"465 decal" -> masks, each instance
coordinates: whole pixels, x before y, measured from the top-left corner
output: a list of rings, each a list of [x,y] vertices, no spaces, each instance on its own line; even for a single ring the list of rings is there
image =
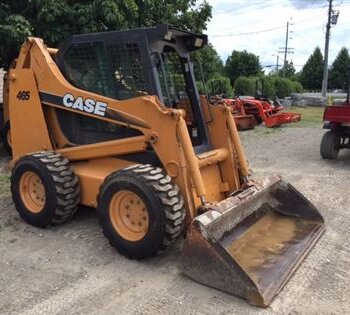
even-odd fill
[[[16,97],[17,97],[17,99],[21,100],[26,101],[30,99],[30,91],[19,91]]]

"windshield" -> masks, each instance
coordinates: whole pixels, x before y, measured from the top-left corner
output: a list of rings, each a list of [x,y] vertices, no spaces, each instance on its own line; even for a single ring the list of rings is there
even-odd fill
[[[188,58],[180,56],[176,50],[166,45],[162,53],[155,53],[154,55],[156,74],[159,85],[159,91],[158,95],[165,106],[184,110],[186,114],[185,120],[189,130],[193,144],[196,145],[200,144],[202,140],[200,135],[199,126],[201,123],[201,115],[198,100],[191,63]]]

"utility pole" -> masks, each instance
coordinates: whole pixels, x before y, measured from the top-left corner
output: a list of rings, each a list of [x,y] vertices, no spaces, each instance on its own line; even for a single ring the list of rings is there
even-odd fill
[[[286,68],[287,60],[288,43],[289,31],[289,21],[287,21],[286,33],[285,46],[284,60],[283,73],[283,77],[285,77]]]
[[[331,26],[337,24],[338,17],[339,15],[339,11],[334,11],[332,7],[332,0],[329,0],[328,19],[326,27],[325,45],[324,58],[324,69],[322,87],[322,96],[326,96],[327,92],[328,76],[328,60],[329,50],[330,32]]]
[[[279,61],[280,59],[279,54],[273,54],[271,55],[276,57],[276,73],[278,73],[279,67]]]
[[[286,30],[285,47],[280,47],[278,48],[282,50],[277,52],[280,53],[284,53],[284,62],[282,66],[283,73],[283,77],[285,77],[286,72],[287,60],[287,54],[293,53],[294,48],[290,48],[288,47],[289,33],[290,33],[289,26],[289,20],[287,23]],[[291,25],[293,25],[292,23]]]
[[[328,73],[328,60],[329,48],[330,30],[331,26],[332,8],[332,1],[334,0],[329,0],[328,19],[326,27],[325,47],[324,54],[324,69],[323,73],[322,92],[322,96],[325,97],[327,93]]]

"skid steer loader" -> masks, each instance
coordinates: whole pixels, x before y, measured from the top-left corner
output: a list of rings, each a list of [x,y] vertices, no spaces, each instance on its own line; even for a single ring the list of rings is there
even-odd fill
[[[149,257],[167,248],[181,235],[186,234],[181,266],[184,273],[198,282],[240,296],[257,306],[267,306],[280,290],[323,232],[324,222],[317,209],[293,187],[278,177],[271,177],[261,182],[251,181],[249,169],[231,111],[225,104],[211,106],[206,98],[198,95],[189,53],[207,44],[207,36],[194,34],[165,24],[156,27],[73,36],[62,42],[58,49],[48,48],[40,38],[28,38],[22,45],[15,67],[9,71],[7,105],[11,127],[12,159],[11,190],[15,206],[21,217],[30,224],[40,227],[62,223],[73,216],[79,204],[96,208],[102,230],[113,247],[126,257],[139,259]]]

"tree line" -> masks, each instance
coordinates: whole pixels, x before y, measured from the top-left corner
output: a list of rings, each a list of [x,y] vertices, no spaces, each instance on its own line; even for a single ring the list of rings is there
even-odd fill
[[[266,89],[265,93],[271,95],[276,95],[280,97],[288,96],[293,92],[301,93],[303,90],[314,91],[319,91],[322,87],[324,60],[320,47],[316,47],[302,68],[300,72],[297,73],[292,62],[287,62],[282,69],[271,71],[269,75],[265,75],[258,56],[246,51],[233,51],[224,64],[219,57],[213,46],[209,45],[206,49],[206,60],[211,60],[210,69],[205,68],[207,76],[210,80],[213,76],[220,77],[225,77],[232,87],[234,87],[235,94],[240,95],[252,95],[254,92],[254,85],[255,79],[264,77],[266,82]],[[328,89],[339,89],[344,90],[347,85],[347,70],[350,65],[350,56],[347,47],[342,47],[329,69],[328,84]],[[214,76],[215,71],[217,72]]]
[[[28,36],[42,37],[48,46],[56,47],[63,40],[72,34],[76,34],[152,26],[162,23],[167,23],[191,31],[200,33],[205,31],[208,22],[212,16],[212,8],[206,0],[174,0],[168,1],[146,0],[96,0],[92,1],[76,0],[2,0],[0,4],[0,68],[7,69],[13,59],[17,57],[20,46]],[[269,76],[265,76],[258,56],[250,52],[234,50],[224,63],[213,46],[209,43],[204,49],[194,52],[192,58],[195,62],[199,61],[202,65],[202,71],[195,66],[196,76],[199,81],[203,75],[208,87],[214,86],[218,81],[230,95],[235,87],[235,94],[251,94],[254,79],[258,77],[266,77],[268,91],[278,94],[282,97],[291,91],[300,91],[301,87],[308,90],[320,90],[322,85],[323,67],[323,56],[318,46],[300,71],[296,73],[293,63],[289,61],[281,70],[271,72]],[[329,87],[342,89],[346,80],[346,68],[350,63],[349,51],[343,47],[330,68]],[[281,79],[282,73],[285,79]]]
[[[322,87],[324,60],[323,56],[319,47],[316,47],[314,51],[307,61],[303,67],[299,78],[301,83],[305,89],[310,90],[320,90]],[[350,58],[348,48],[342,47],[339,52],[329,69],[328,84],[328,89],[345,89],[347,80],[347,69],[350,65]]]
[[[77,34],[144,27],[152,26],[163,23],[171,24],[180,28],[200,33],[206,29],[206,25],[212,15],[212,9],[206,0],[173,0],[169,1],[147,0],[96,0],[92,1],[78,0],[1,0],[0,5],[0,68],[7,69],[12,60],[17,57],[20,46],[29,35],[43,38],[46,44],[52,47],[56,47],[63,40],[73,34]]]

